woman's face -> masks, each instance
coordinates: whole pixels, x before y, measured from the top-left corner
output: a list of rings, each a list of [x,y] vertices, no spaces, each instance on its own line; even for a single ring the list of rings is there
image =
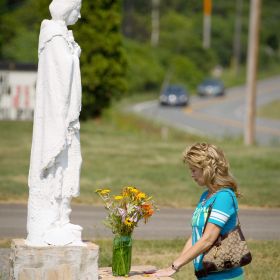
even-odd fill
[[[203,169],[190,165],[189,167],[191,174],[191,176],[196,183],[201,186],[204,186],[205,184],[203,176]]]
[[[77,22],[80,17],[81,19],[81,16],[80,11],[81,7],[79,4],[79,6],[72,10],[68,16],[65,21],[66,21],[66,25],[73,25]]]

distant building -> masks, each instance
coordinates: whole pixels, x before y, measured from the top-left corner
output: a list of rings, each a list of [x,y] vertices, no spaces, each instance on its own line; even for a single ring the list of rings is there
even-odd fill
[[[10,63],[0,62],[0,120],[32,120],[33,118],[35,98],[35,93],[37,73],[37,65],[26,64]]]

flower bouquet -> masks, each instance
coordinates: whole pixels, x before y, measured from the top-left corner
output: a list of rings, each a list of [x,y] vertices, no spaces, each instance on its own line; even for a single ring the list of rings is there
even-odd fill
[[[118,195],[111,195],[111,191],[108,189],[99,189],[95,191],[102,199],[108,212],[108,214],[104,222],[105,225],[110,228],[115,235],[113,245],[112,272],[114,276],[126,276],[130,271],[131,263],[132,240],[131,236],[135,227],[137,226],[140,220],[144,219],[144,223],[146,223],[149,217],[153,215],[154,211],[157,209],[152,198],[145,193],[132,186],[128,186],[123,188],[122,192]]]

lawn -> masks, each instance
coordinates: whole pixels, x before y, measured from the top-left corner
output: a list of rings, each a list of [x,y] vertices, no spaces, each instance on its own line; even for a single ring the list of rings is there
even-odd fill
[[[83,161],[81,176],[81,195],[74,202],[97,205],[101,203],[94,191],[101,187],[109,187],[114,192],[118,192],[124,185],[134,185],[151,194],[160,206],[181,207],[193,207],[196,203],[202,189],[193,182],[188,171],[182,162],[182,153],[185,147],[197,141],[208,141],[214,143],[223,148],[230,161],[232,172],[238,180],[243,197],[240,201],[240,205],[255,207],[279,207],[280,181],[280,151],[279,146],[271,147],[245,147],[241,141],[228,139],[224,140],[207,139],[181,132],[168,128],[168,137],[166,137],[166,129],[162,126],[132,115],[121,113],[116,109],[112,109],[102,118],[81,123],[81,138]],[[32,132],[32,122],[17,122],[1,121],[0,126],[1,133],[0,144],[0,201],[26,201],[28,194],[27,180]]]
[[[277,101],[274,101],[265,105],[258,109],[258,116],[260,117],[274,119],[279,120],[280,118],[280,100],[275,100]]]
[[[248,241],[249,248],[253,256],[253,260],[251,264],[245,267],[245,272],[246,280],[276,280],[280,279],[280,272],[279,268],[280,264],[279,255],[280,245],[280,241]],[[182,249],[185,241],[181,239],[174,240],[149,240],[151,241],[143,240],[133,240],[132,265],[153,265],[158,268],[162,268],[170,265],[172,262],[178,255]],[[100,246],[99,267],[111,266],[112,250],[112,240],[99,239],[92,241]],[[175,280],[194,280],[196,279],[193,274],[193,268],[192,264],[188,264],[175,275]],[[10,240],[0,240],[0,248],[10,248]],[[0,272],[0,279],[5,279],[6,272]]]
[[[241,65],[239,68],[239,72],[237,74],[234,69],[235,68],[228,68],[224,69],[220,78],[224,83],[227,88],[232,87],[239,85],[245,85],[246,83],[246,77],[247,69],[245,65]],[[257,74],[258,76],[258,80],[260,80],[268,78],[275,76],[279,76],[280,72],[279,64],[280,63],[276,62],[275,63],[263,68],[259,69]]]
[[[280,241],[249,241],[249,248],[253,256],[253,260],[251,264],[245,267],[245,272],[246,280],[276,280],[280,279],[280,272],[279,268],[280,262],[279,257]],[[178,256],[184,245],[184,240],[180,239],[169,241],[153,241],[135,240],[133,244],[132,265],[153,265],[158,268],[162,268],[170,265],[174,259]],[[112,242],[108,240],[96,240],[94,242],[101,246],[99,264],[100,267],[111,266],[111,260],[112,252],[111,254]],[[192,264],[188,264],[178,273],[173,277],[177,280],[192,280],[196,279],[193,274],[193,268]]]

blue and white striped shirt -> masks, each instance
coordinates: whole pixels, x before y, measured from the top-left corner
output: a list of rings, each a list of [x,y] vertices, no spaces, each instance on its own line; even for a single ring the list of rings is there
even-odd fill
[[[209,208],[212,204],[212,210],[208,220],[208,222],[218,225],[221,229],[221,234],[223,235],[231,230],[235,227],[236,223],[238,207],[237,200],[234,192],[229,188],[224,188],[214,194],[207,200],[208,191],[205,191],[202,195],[198,204],[193,214],[192,221],[192,240],[193,246],[202,236],[203,228],[204,228],[208,213]],[[242,275],[243,271],[240,267],[227,271],[209,274],[208,276],[200,279],[210,280],[211,279],[230,279],[237,276]],[[203,253],[193,260],[195,270],[199,270],[203,269],[202,263]]]

